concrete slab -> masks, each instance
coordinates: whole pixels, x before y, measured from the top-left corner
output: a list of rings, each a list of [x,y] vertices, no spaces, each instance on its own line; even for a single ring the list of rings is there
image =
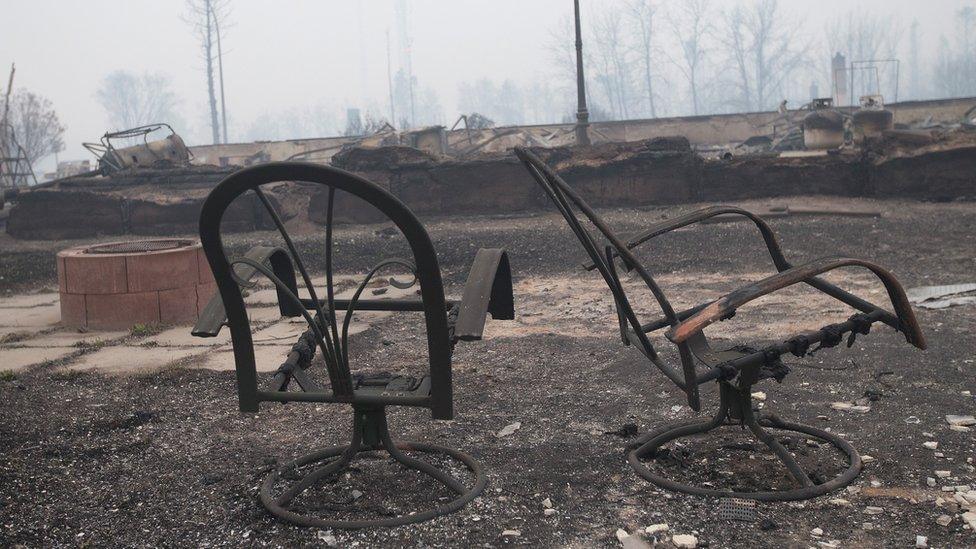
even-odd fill
[[[46,292],[42,293],[18,295],[0,298],[0,309],[15,308],[26,308],[51,305],[57,305],[59,300],[59,294],[56,292]]]
[[[44,328],[52,326],[60,322],[60,308],[57,302],[51,304],[26,308],[0,308],[0,327]]]
[[[159,346],[166,347],[186,347],[207,348],[226,344],[230,342],[230,331],[226,329],[222,330],[217,337],[209,338],[203,338],[191,336],[191,327],[181,326],[165,330],[153,336],[147,338],[147,341],[155,341]]]
[[[291,345],[255,345],[254,349],[257,372],[273,372],[281,365],[291,348]],[[234,354],[231,346],[227,345],[210,352],[197,361],[188,364],[187,368],[193,369],[195,368],[222,371],[231,371],[235,369]]]
[[[66,367],[71,370],[94,371],[113,374],[132,373],[146,373],[161,369],[176,361],[201,353],[205,350],[198,348],[123,346],[110,346],[85,355],[78,360]]]
[[[14,348],[4,347],[0,349],[0,371],[8,370],[17,371],[23,370],[31,366],[52,360],[58,360],[78,351],[78,348],[72,347],[22,348]]]
[[[100,332],[89,332],[83,333],[71,330],[61,330],[53,332],[39,335],[30,338],[10,344],[19,347],[29,347],[33,348],[52,347],[76,347],[86,344],[90,345],[96,343],[109,341],[121,338],[129,334],[124,331]]]

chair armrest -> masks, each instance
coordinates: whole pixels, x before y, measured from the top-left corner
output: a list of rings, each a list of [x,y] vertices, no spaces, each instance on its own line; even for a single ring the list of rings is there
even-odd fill
[[[706,219],[726,214],[741,215],[753,221],[759,230],[777,270],[781,271],[789,268],[790,264],[785,258],[772,230],[760,217],[746,210],[734,206],[716,205],[697,210],[653,224],[647,229],[628,239],[626,245],[628,249],[632,249],[653,238],[680,228],[700,222]],[[596,268],[592,262],[583,266],[588,271]]]
[[[297,286],[295,274],[290,258],[286,251],[278,247],[258,246],[251,249],[243,256],[261,264],[269,264],[277,277],[284,281],[291,291],[297,295]],[[227,315],[219,292],[210,300],[201,313],[191,333],[195,337],[216,337],[227,321]],[[279,310],[282,316],[294,317],[303,314],[291,300],[283,298],[283,291],[278,289]],[[237,278],[242,281],[250,281],[258,271],[252,266],[245,264],[236,264],[233,269]]]
[[[510,266],[507,254],[503,249],[493,249],[481,248],[477,253],[468,275],[454,328],[453,340],[474,341],[482,338],[486,317],[490,313],[493,319],[505,320],[514,319],[514,302]]]
[[[831,292],[824,292],[845,302],[856,301],[864,312],[880,311],[884,313],[880,320],[902,332],[908,342],[921,349],[927,346],[904,290],[892,273],[877,265],[863,260],[848,258],[824,258],[791,268],[754,283],[742,287],[717,299],[698,312],[667,331],[665,337],[676,343],[682,343],[714,322],[729,317],[742,305],[763,296],[800,282],[804,282],[824,291],[819,285],[828,284],[815,276],[841,267],[860,266],[872,271],[883,283],[894,308],[895,316],[877,306],[844,293],[855,299],[845,300]]]

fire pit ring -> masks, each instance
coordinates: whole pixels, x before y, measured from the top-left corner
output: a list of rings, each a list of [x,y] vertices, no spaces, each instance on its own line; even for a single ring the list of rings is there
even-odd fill
[[[193,239],[163,238],[103,243],[75,247],[59,252],[57,258],[62,324],[68,327],[99,330],[129,329],[136,325],[151,325],[192,324],[216,290],[213,278],[199,242]]]

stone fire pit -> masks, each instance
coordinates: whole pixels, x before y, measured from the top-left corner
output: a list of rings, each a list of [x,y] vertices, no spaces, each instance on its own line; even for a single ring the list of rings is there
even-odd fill
[[[58,252],[57,259],[62,324],[68,327],[91,329],[127,329],[138,324],[191,324],[215,292],[215,283],[199,242],[188,239],[144,239],[76,247]]]

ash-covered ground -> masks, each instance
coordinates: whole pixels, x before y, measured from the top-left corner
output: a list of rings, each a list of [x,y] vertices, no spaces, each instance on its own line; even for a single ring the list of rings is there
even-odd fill
[[[610,297],[599,276],[579,269],[584,254],[559,216],[547,214],[508,218],[443,218],[428,223],[451,294],[459,295],[469,265],[478,247],[505,247],[510,251],[515,279],[516,321],[490,321],[484,341],[458,345],[454,358],[456,420],[434,423],[422,410],[390,409],[395,437],[452,446],[472,455],[486,467],[490,482],[483,496],[457,513],[414,526],[349,532],[296,527],[274,520],[257,501],[258,485],[275,464],[348,439],[351,411],[339,405],[265,405],[257,415],[238,414],[233,371],[199,368],[210,350],[174,352],[170,361],[156,331],[140,331],[93,343],[86,339],[70,355],[11,370],[3,359],[58,328],[6,330],[0,349],[0,546],[481,546],[619,546],[618,528],[648,543],[671,544],[673,534],[695,534],[699,547],[787,546],[816,547],[913,546],[921,535],[931,547],[973,547],[976,533],[965,526],[959,495],[976,486],[974,431],[950,430],[945,415],[973,415],[976,408],[976,306],[917,311],[930,348],[919,352],[890,329],[877,328],[849,349],[842,346],[789,362],[794,368],[783,384],[762,383],[765,410],[841,434],[870,459],[852,487],[804,503],[759,503],[752,521],[720,520],[717,501],[663,491],[639,478],[626,463],[624,448],[632,439],[628,423],[642,432],[672,420],[694,417],[680,393],[635,350],[620,346]],[[797,198],[782,202],[881,210],[883,218],[808,216],[770,220],[794,264],[825,255],[859,256],[890,267],[906,287],[976,281],[976,208],[971,203],[933,204],[911,202]],[[724,222],[682,230],[641,248],[641,256],[679,307],[691,305],[773,272],[754,226]],[[324,514],[385,513],[424,506],[447,495],[414,473],[392,468],[382,458],[358,462],[353,474],[309,495]],[[851,311],[814,291],[796,287],[742,309],[736,317],[709,330],[716,348],[741,343],[760,345],[846,318]],[[784,486],[785,471],[761,452],[739,443],[733,451],[719,443],[748,440],[734,429],[726,437],[691,441],[660,469],[679,478],[751,488]],[[352,361],[364,369],[420,372],[426,356],[418,316],[366,316],[364,330],[352,337]],[[0,248],[1,303],[56,286],[53,252],[68,243],[22,243],[4,239]],[[339,269],[349,276],[402,249],[381,225],[339,230]],[[623,235],[691,207],[603,212]],[[123,346],[154,350],[154,361],[111,371],[98,370],[98,354]],[[790,446],[815,474],[829,475],[839,464],[827,451],[798,438]],[[885,292],[868,273],[850,269],[829,278],[881,303]],[[321,235],[308,230],[297,240],[315,269],[324,257]],[[235,249],[272,240],[270,233],[233,236]],[[648,295],[636,301],[648,319],[656,313]],[[838,402],[864,405],[869,411],[834,410]],[[644,528],[667,522],[669,531],[649,536]],[[663,337],[655,340],[668,360],[676,358]],[[715,387],[707,387],[705,411],[716,404]],[[519,427],[504,437],[499,432],[517,422]]]

